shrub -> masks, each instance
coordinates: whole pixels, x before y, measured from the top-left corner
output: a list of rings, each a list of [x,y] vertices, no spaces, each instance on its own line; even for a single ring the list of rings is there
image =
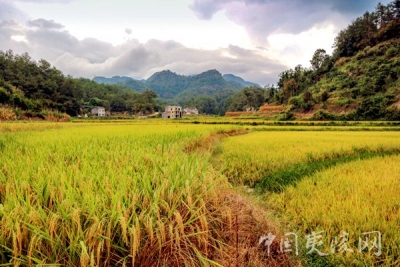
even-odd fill
[[[385,110],[389,100],[388,100],[386,96],[382,94],[377,94],[375,95],[370,97],[363,100],[360,106],[357,110],[356,114],[357,114],[358,119],[371,120],[381,118],[385,115]]]
[[[385,120],[391,120],[400,121],[400,111],[397,107],[393,106],[389,107],[385,110]]]
[[[0,103],[4,103],[4,104],[9,102],[10,100],[10,96],[8,92],[2,87],[0,87]]]
[[[294,109],[298,108],[302,108],[303,104],[304,104],[303,99],[301,96],[294,96],[289,99],[288,103],[293,106]]]
[[[313,114],[313,116],[309,119],[314,120],[322,121],[329,120],[335,120],[338,118],[335,115],[328,112],[322,110],[318,110],[317,112]]]
[[[398,53],[398,49],[394,47],[389,48],[386,52],[386,57],[390,58],[396,56]]]
[[[0,107],[0,120],[16,120],[17,118],[17,117],[13,110],[9,108],[4,107]]]
[[[345,57],[342,57],[338,59],[334,64],[335,67],[338,67],[342,65],[348,61],[349,60]]]
[[[293,113],[289,112],[285,112],[280,114],[279,113],[276,117],[276,120],[280,121],[284,121],[291,120],[295,119],[295,117]]]
[[[357,53],[356,58],[358,60],[360,60],[366,57],[367,55],[368,54],[363,51],[359,51],[361,52]]]

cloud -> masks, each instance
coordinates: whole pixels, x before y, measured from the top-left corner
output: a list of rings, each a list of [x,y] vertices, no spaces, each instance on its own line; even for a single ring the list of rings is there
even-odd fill
[[[222,74],[230,73],[240,76],[247,80],[259,83],[263,85],[276,82],[279,73],[287,67],[265,56],[264,50],[258,49],[245,49],[234,45],[214,50],[204,50],[189,48],[175,41],[167,41],[151,40],[145,43],[141,43],[135,39],[131,39],[118,46],[92,38],[80,40],[64,30],[62,25],[52,20],[39,19],[34,21],[30,21],[25,24],[21,24],[14,22],[0,22],[0,50],[6,50],[10,49],[19,54],[26,52],[36,60],[45,59],[68,75],[91,78],[95,76],[108,76],[121,75],[128,76],[138,79],[147,78],[155,72],[168,69],[175,72],[186,75],[197,74],[212,69],[218,69]]]
[[[266,43],[267,36],[277,33],[289,33],[296,34],[307,30],[318,24],[325,23],[331,23],[340,28],[345,26],[352,19],[375,6],[377,2],[376,0],[328,0],[324,1],[318,0],[195,0],[190,7],[199,18],[208,20],[212,19],[213,15],[220,11],[225,11],[227,17],[236,23],[244,27],[252,37],[261,43]]]
[[[126,28],[125,31],[125,33],[129,35],[132,34],[132,29],[128,28]]]
[[[62,3],[64,4],[69,3],[75,1],[73,0],[13,0],[16,2],[34,3],[46,4],[53,3]]]
[[[27,15],[15,7],[12,3],[8,2],[9,1],[0,0],[0,22],[3,21],[10,21],[8,20],[20,21],[24,19],[25,19],[26,16]]]
[[[54,20],[37,19],[35,20],[28,21],[28,26],[36,27],[40,28],[53,29],[61,29],[65,27],[61,24],[54,22]]]

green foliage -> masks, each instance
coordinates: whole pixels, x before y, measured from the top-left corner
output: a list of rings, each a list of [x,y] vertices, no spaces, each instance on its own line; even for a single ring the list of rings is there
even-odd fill
[[[294,117],[293,113],[289,112],[283,112],[285,113],[281,113],[276,116],[276,120],[281,121],[293,120],[294,118]]]
[[[320,100],[321,102],[325,102],[329,99],[329,95],[328,91],[325,90],[321,92],[320,96]]]
[[[157,94],[154,92],[150,90],[146,89],[146,90],[142,92],[143,93],[130,102],[131,106],[130,107],[134,113],[140,113],[148,114],[152,113],[157,109],[161,110],[161,106],[160,108],[154,99],[157,98]]]
[[[385,110],[385,120],[387,120],[400,121],[400,111],[397,107],[391,106]]]
[[[246,108],[252,108],[257,109],[264,103],[265,99],[265,92],[263,89],[256,87],[249,87],[251,88],[246,88],[234,95],[229,106],[229,111],[246,111]]]
[[[338,119],[336,118],[338,117],[333,114],[329,113],[323,110],[318,110],[316,113],[315,112],[311,118],[311,120],[320,121],[325,121],[329,120],[330,121]]]
[[[2,87],[0,87],[0,103],[9,103],[10,99],[10,95],[9,92],[5,91],[7,90]]]
[[[398,51],[399,52],[397,48],[393,47],[389,48],[386,52],[386,57],[390,58],[395,56],[398,55]]]
[[[314,54],[311,60],[310,61],[312,69],[316,72],[316,74],[324,73],[328,71],[332,68],[333,64],[332,59],[326,52],[324,49],[317,49]]]
[[[216,108],[207,108],[208,111],[213,110],[212,114],[224,114],[228,109],[231,103],[233,95],[245,87],[253,87],[260,88],[258,84],[248,82],[239,77],[229,74],[222,75],[216,70],[210,70],[197,75],[187,76],[177,74],[168,70],[164,70],[153,74],[149,79],[140,81],[127,77],[115,76],[111,78],[99,77],[95,77],[93,80],[99,83],[106,84],[115,84],[122,85],[135,90],[142,92],[147,88],[149,88],[158,94],[161,102],[165,105],[171,104],[188,106],[188,103],[193,103],[193,99],[200,96],[211,96],[217,103]],[[132,101],[129,102],[128,106],[132,106]]]
[[[400,48],[400,39],[395,33],[388,35],[383,35],[381,28],[394,27],[400,18],[388,16],[380,22],[374,36],[372,29],[376,19],[372,21],[376,13],[367,13],[355,21],[346,29],[339,33],[335,43],[334,57],[329,57],[323,49],[318,49],[311,60],[312,69],[308,69],[298,66],[293,70],[284,71],[280,75],[277,92],[272,97],[268,97],[268,102],[283,104],[287,103],[291,105],[292,109],[309,110],[316,104],[321,104],[334,116],[353,120],[386,119],[394,120],[398,117],[396,110],[388,107],[400,96],[400,59],[398,55]],[[391,3],[387,6],[380,6],[381,11],[391,14],[400,7],[394,7],[395,3]],[[317,113],[314,117],[323,119],[327,118],[326,114]],[[344,111],[348,113],[340,116],[335,113]],[[325,59],[327,68],[323,68]],[[342,106],[342,110],[334,106]]]
[[[179,75],[175,73],[168,70],[158,72],[154,74],[146,81],[146,85],[151,88],[160,95],[161,98],[174,98],[178,94],[186,89],[188,85],[188,82],[183,75]]]
[[[74,116],[84,113],[88,113],[93,106],[102,106],[113,111],[134,111],[131,104],[138,103],[142,106],[136,110],[147,112],[152,112],[159,109],[159,105],[155,102],[156,93],[144,90],[141,94],[120,85],[99,84],[88,79],[75,79],[69,76],[66,76],[43,59],[37,62],[31,59],[28,54],[16,55],[10,50],[5,52],[0,51],[0,104],[11,106],[17,109],[21,109],[20,114],[24,113],[29,117],[36,114],[40,117],[43,117],[39,111],[49,109]]]
[[[363,100],[360,106],[357,110],[356,115],[358,119],[372,120],[381,118],[385,117],[386,112],[386,108],[389,102],[389,100],[385,95],[381,94],[377,94],[375,95],[370,97]]]
[[[289,105],[292,105],[292,109],[302,109],[306,111],[310,110],[312,107],[314,103],[313,96],[311,92],[307,90],[308,91],[306,91],[300,95],[291,97],[288,102]]]
[[[276,101],[276,97],[274,97],[278,94],[279,90],[279,89],[274,86],[276,85],[268,85],[264,87],[265,91],[264,96],[265,94],[265,102],[267,103],[271,103],[275,101]]]
[[[304,104],[303,99],[301,96],[294,96],[289,99],[288,104],[292,105],[293,108],[296,109],[302,108],[303,104]]]
[[[186,101],[186,106],[195,107],[198,109],[199,113],[204,114],[215,114],[217,110],[217,103],[215,99],[213,97],[209,96],[201,95],[203,96],[198,96],[194,98],[187,102]]]
[[[160,98],[167,99],[176,99],[178,102],[183,103],[188,100],[185,96],[190,95],[191,97],[199,95],[211,95],[220,90],[229,89],[240,90],[248,84],[257,85],[252,83],[247,82],[240,78],[232,75],[225,75],[224,77],[216,70],[210,70],[197,75],[189,76],[180,75],[169,70],[165,70],[160,72],[154,73],[151,77],[146,80],[136,80],[129,77],[125,77],[115,76],[111,78],[99,77],[95,77],[93,80],[99,83],[108,84],[118,84],[141,92],[147,89],[151,89],[158,94]],[[188,95],[187,91],[191,91]]]
[[[368,47],[373,46],[381,42],[395,38],[400,38],[400,15],[399,17],[400,7],[397,0],[386,5],[378,4],[374,12],[367,12],[362,16],[353,21],[348,27],[339,33],[335,40],[334,47],[335,49],[334,54],[336,58],[352,56],[358,52]],[[361,53],[358,57],[362,57]]]

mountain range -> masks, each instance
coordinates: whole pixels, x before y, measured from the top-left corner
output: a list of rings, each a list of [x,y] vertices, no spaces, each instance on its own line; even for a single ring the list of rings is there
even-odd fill
[[[157,93],[160,98],[165,99],[174,99],[174,101],[180,103],[184,102],[187,98],[202,95],[214,95],[221,92],[221,91],[228,90],[236,92],[246,87],[262,87],[255,83],[246,81],[240,77],[230,74],[222,75],[218,70],[209,70],[199,74],[190,76],[180,75],[169,70],[164,70],[155,73],[146,80],[139,80],[124,76],[116,76],[109,78],[99,76],[94,78],[93,81],[103,84],[115,84],[120,85],[142,92],[146,89],[150,89]]]

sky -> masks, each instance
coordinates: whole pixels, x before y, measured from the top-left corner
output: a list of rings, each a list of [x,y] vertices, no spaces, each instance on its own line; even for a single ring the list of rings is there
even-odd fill
[[[157,71],[170,70],[179,74],[188,75],[197,74],[215,68],[223,74],[233,74],[263,86],[277,82],[279,73],[300,64],[306,67],[311,66],[309,62],[315,50],[321,48],[331,53],[335,36],[353,20],[368,10],[372,11],[379,1],[371,0],[176,0],[169,1],[157,0],[0,0],[0,50],[5,51],[11,49],[16,54],[27,53],[35,60],[45,59],[66,74],[78,77],[92,78],[96,76],[127,76],[137,79],[146,79]],[[386,4],[391,1],[385,0],[379,2]]]

